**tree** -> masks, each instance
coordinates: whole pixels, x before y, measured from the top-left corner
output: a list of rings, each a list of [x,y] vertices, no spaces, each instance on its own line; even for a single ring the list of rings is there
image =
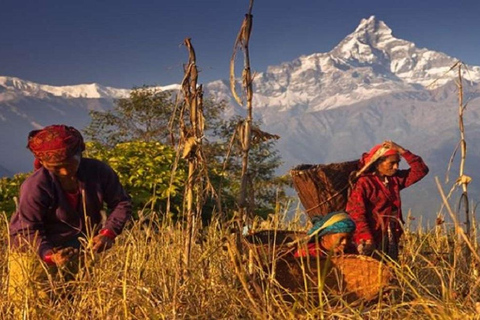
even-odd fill
[[[120,181],[132,199],[134,209],[134,213],[145,208],[155,211],[166,212],[167,201],[172,201],[174,214],[178,212],[183,200],[182,194],[183,190],[183,184],[186,178],[186,173],[182,166],[177,170],[172,173],[172,167],[175,161],[176,155],[174,149],[158,142],[132,141],[117,144],[112,148],[105,148],[99,143],[87,142],[86,156],[98,159],[107,163],[115,170],[119,177]]]
[[[177,97],[173,91],[163,91],[157,88],[144,86],[140,88],[134,88],[131,92],[128,98],[123,98],[116,101],[113,109],[106,111],[90,111],[90,115],[92,119],[91,123],[83,131],[87,139],[111,147],[118,143],[132,141],[156,141],[173,145],[176,140],[174,128],[178,128],[179,118],[180,115],[177,109]],[[206,131],[219,125],[223,120],[221,116],[226,106],[225,102],[216,103],[211,99],[204,99],[204,110],[206,122]],[[189,113],[182,115],[187,119]]]
[[[117,100],[113,109],[105,112],[101,111],[89,111],[92,121],[84,131],[86,137],[91,140],[111,147],[119,143],[136,140],[149,142],[150,141],[166,141],[169,131],[169,120],[174,108],[174,101],[170,93],[147,87],[133,89],[130,93],[130,97]]]

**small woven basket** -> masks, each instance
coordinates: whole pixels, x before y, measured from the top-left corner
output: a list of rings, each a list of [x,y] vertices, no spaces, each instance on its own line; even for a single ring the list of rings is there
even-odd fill
[[[350,177],[353,172],[359,170],[359,160],[346,162],[327,164],[320,164],[314,165],[308,164],[304,164],[294,167],[290,171],[294,187],[305,210],[310,219],[316,216],[323,216],[331,212],[345,210],[348,194],[348,189],[350,185]]]

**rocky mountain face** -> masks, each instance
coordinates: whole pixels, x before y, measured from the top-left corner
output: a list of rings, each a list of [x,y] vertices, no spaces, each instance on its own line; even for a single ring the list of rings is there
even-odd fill
[[[423,157],[431,169],[429,176],[411,188],[404,191],[404,211],[411,209],[414,216],[434,217],[441,203],[434,177],[438,176],[443,182],[450,158],[459,140],[458,117],[458,89],[455,83],[457,72],[450,70],[458,61],[442,53],[416,47],[414,43],[393,37],[390,27],[373,17],[362,20],[356,29],[329,52],[302,56],[293,61],[270,67],[264,72],[256,74],[254,82],[254,119],[261,121],[263,130],[282,136],[277,146],[285,162],[279,173],[286,173],[292,166],[303,163],[329,163],[355,159],[374,145],[386,139],[391,139]],[[27,132],[52,123],[63,123],[82,128],[89,122],[88,109],[103,110],[112,107],[113,99],[128,95],[128,90],[109,88],[96,85],[57,87],[40,85],[14,78],[0,77],[0,145],[2,149],[0,156],[0,174],[31,170],[32,157],[25,148]],[[480,177],[474,166],[480,156],[480,66],[463,66],[464,102],[468,102],[464,117],[468,152],[465,173],[473,177],[469,192],[472,198],[478,195],[479,188],[475,186]],[[243,114],[246,110],[232,101],[228,81],[220,80],[205,84],[206,95],[232,102],[226,115]],[[454,180],[458,177],[458,153],[449,177]],[[443,188],[450,190],[451,182]]]

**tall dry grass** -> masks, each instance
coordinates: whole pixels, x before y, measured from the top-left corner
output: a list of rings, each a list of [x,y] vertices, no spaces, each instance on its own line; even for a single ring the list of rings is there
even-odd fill
[[[261,275],[266,281],[263,290],[256,290],[249,282],[249,257],[236,257],[234,247],[229,245],[234,240],[229,228],[215,221],[203,231],[200,238],[192,245],[191,266],[187,276],[183,272],[184,231],[180,224],[152,219],[148,223],[139,221],[133,222],[118,239],[116,245],[106,253],[85,259],[89,267],[81,270],[74,281],[69,283],[55,282],[56,300],[46,301],[35,300],[26,302],[29,314],[33,314],[35,319],[478,319],[477,309],[480,301],[480,281],[473,270],[478,265],[466,265],[460,240],[453,236],[448,225],[440,225],[429,231],[407,232],[404,237],[401,261],[391,266],[396,278],[391,289],[376,301],[347,303],[342,296],[333,296],[323,292],[319,292],[319,299],[313,300],[299,296],[296,300],[286,301],[280,297],[280,290],[271,274]],[[0,248],[0,319],[11,319],[10,301],[7,296],[7,246],[5,242]],[[299,219],[286,223],[276,218],[260,227],[297,230],[302,228]],[[0,228],[1,237],[7,238],[7,221],[3,219]]]

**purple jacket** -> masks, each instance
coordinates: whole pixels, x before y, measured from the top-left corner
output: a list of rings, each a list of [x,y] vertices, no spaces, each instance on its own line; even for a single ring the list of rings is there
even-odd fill
[[[38,249],[38,254],[43,258],[48,250],[74,240],[86,233],[85,215],[88,219],[88,224],[95,227],[96,232],[100,226],[102,218],[100,212],[103,208],[103,202],[107,205],[109,214],[104,226],[119,235],[125,224],[131,217],[131,201],[119,181],[117,174],[107,164],[94,159],[82,158],[77,173],[81,195],[85,193],[85,202],[81,197],[77,208],[72,208],[67,200],[59,182],[55,176],[44,168],[38,170],[25,180],[21,187],[18,210],[12,217],[9,226],[12,247],[17,247],[26,240],[33,245],[35,238]],[[83,211],[84,202],[86,206],[86,216]]]

